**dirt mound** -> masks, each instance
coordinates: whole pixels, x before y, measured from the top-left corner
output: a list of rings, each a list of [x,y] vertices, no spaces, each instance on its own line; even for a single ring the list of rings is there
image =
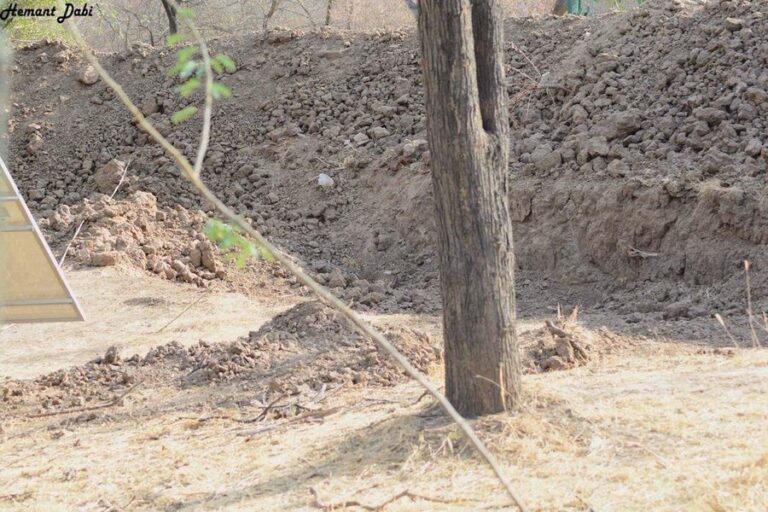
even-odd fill
[[[594,330],[588,329],[576,322],[575,315],[578,310],[574,310],[574,314],[568,318],[560,316],[555,320],[546,320],[544,326],[521,334],[519,341],[523,357],[523,366],[526,372],[537,372],[563,370],[585,365],[598,359],[602,356],[628,347],[633,344],[628,338],[612,332],[604,327]]]
[[[125,264],[150,271],[166,279],[176,279],[201,286],[214,279],[226,277],[226,271],[219,251],[205,236],[203,232],[208,217],[202,212],[191,212],[178,205],[174,208],[158,208],[155,197],[147,192],[135,192],[124,200],[115,200],[106,195],[96,196],[95,200],[85,199],[72,206],[62,205],[46,219],[40,220],[40,226],[48,232],[54,244],[63,245],[71,241],[82,222],[82,228],[73,241],[68,252],[72,259],[82,264],[96,266],[109,266]]]
[[[175,382],[182,386],[193,386],[236,381],[269,399],[281,396],[307,396],[327,387],[343,385],[367,385],[390,386],[407,379],[402,371],[372,342],[359,335],[333,311],[317,302],[304,302],[277,316],[270,322],[248,336],[230,343],[209,343],[203,342],[187,347],[175,342],[153,348],[143,357],[136,355],[124,359],[117,347],[111,347],[104,356],[84,365],[57,371],[32,381],[5,381],[0,388],[0,401],[11,407],[34,406],[45,410],[58,407],[76,407],[108,399],[114,392],[145,380]],[[441,360],[441,351],[435,340],[418,330],[397,326],[382,326],[383,332],[419,370],[426,371]]]
[[[191,380],[204,381],[226,380],[238,377],[253,378],[268,383],[270,389],[298,393],[303,388],[317,388],[323,384],[340,383],[390,385],[403,379],[402,373],[375,344],[359,335],[335,312],[317,302],[305,302],[277,316],[262,328],[231,344],[210,345],[202,343],[186,349],[176,346],[156,349],[147,354],[143,362],[150,364],[160,360],[172,360],[182,369],[192,368],[197,375]],[[418,368],[426,370],[439,360],[440,352],[429,337],[422,333],[404,328],[385,328],[384,334],[406,354]]]

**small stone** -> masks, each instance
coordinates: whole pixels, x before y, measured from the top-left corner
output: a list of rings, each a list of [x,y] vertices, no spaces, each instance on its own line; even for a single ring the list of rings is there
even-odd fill
[[[91,265],[100,267],[113,266],[117,264],[118,260],[118,252],[114,251],[107,251],[103,252],[95,253],[91,256]]]
[[[730,31],[734,32],[741,29],[744,25],[744,21],[740,18],[726,17],[726,28]]]
[[[371,306],[377,304],[385,299],[385,295],[381,293],[377,292],[371,292],[361,299],[360,302],[365,305]]]
[[[370,138],[364,133],[361,132],[356,134],[353,138],[353,141],[357,144],[355,145],[361,146],[366,144],[370,142]]]
[[[548,171],[558,166],[562,163],[562,159],[561,154],[557,151],[553,151],[551,147],[545,144],[537,147],[531,154],[531,161],[540,172]]]
[[[125,170],[125,163],[119,160],[113,159],[99,169],[96,173],[94,177],[97,189],[102,193],[107,194],[111,194],[119,183]]]
[[[328,278],[328,286],[332,288],[342,288],[346,287],[346,280],[343,275],[340,269],[336,268],[330,274]]]
[[[89,65],[82,71],[78,77],[79,81],[84,84],[89,86],[94,84],[99,81],[99,77],[98,73],[94,67]]]
[[[596,136],[598,137],[593,137],[587,140],[582,149],[586,152],[589,157],[602,156],[607,156],[610,150],[608,143],[607,138],[603,136]]]
[[[546,371],[553,371],[567,369],[568,365],[563,359],[557,356],[552,356],[545,360],[542,364],[542,368]]]
[[[335,183],[333,179],[325,173],[318,174],[317,182],[318,186],[322,189],[330,189],[334,187]]]
[[[745,153],[753,157],[759,156],[762,150],[762,143],[757,139],[754,138],[749,140],[745,149]]]
[[[202,264],[202,251],[197,247],[195,247],[190,250],[190,265],[193,267],[200,267]]]
[[[204,243],[201,252],[201,260],[202,266],[208,270],[213,272],[217,272],[218,268],[215,257],[214,247],[209,243]]]
[[[375,127],[368,130],[368,135],[375,140],[381,139],[390,135],[390,131],[383,127]]]

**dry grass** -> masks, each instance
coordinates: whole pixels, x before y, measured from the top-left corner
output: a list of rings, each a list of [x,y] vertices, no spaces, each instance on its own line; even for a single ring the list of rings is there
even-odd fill
[[[407,489],[425,499],[403,497],[388,504],[384,510],[509,510],[504,493],[450,424],[424,401],[413,404],[422,391],[412,384],[393,389],[355,389],[336,396],[323,407],[342,409],[320,423],[302,422],[251,437],[238,436],[243,426],[228,420],[198,421],[211,414],[237,417],[252,413],[232,404],[245,398],[236,386],[183,390],[169,388],[141,389],[125,408],[105,412],[89,423],[77,424],[16,418],[5,422],[6,435],[42,427],[29,435],[7,439],[0,446],[0,457],[7,463],[0,475],[0,508],[11,510],[96,509],[107,504],[126,510],[318,510],[309,489],[314,489],[324,505],[352,501],[375,506]],[[716,510],[765,511],[768,507],[768,403],[765,399],[768,374],[768,350],[741,351],[731,355],[680,353],[668,345],[645,345],[632,353],[614,354],[595,367],[525,377],[526,406],[516,414],[483,419],[476,424],[534,510],[549,511],[574,510]]]

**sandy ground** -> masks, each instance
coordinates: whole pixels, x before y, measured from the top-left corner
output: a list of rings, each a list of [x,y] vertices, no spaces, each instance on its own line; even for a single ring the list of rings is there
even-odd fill
[[[128,268],[111,268],[67,271],[67,279],[86,316],[86,322],[69,323],[13,325],[0,332],[0,377],[31,378],[62,368],[83,363],[103,354],[110,345],[118,345],[124,354],[144,353],[151,347],[174,341],[189,345],[200,340],[212,342],[229,341],[258,328],[273,316],[296,303],[273,298],[261,301],[236,293],[212,293],[193,286],[160,280]],[[176,320],[173,320],[190,305],[190,309]]]
[[[416,497],[395,499],[378,510],[513,510],[506,497],[454,428],[434,408],[413,382],[391,387],[330,388],[316,396],[305,415],[256,423],[242,420],[256,417],[264,408],[252,401],[245,386],[234,383],[183,387],[174,382],[153,382],[137,388],[119,404],[91,412],[36,418],[14,413],[0,419],[0,510],[363,510],[355,502],[374,509],[407,489]],[[646,341],[575,370],[524,376],[525,402],[520,411],[474,422],[481,435],[499,457],[518,490],[533,510],[656,511],[705,510],[765,511],[768,507],[768,350],[747,350],[724,354]],[[2,374],[27,378],[100,355],[119,332],[126,353],[139,352],[164,341],[230,340],[253,329],[285,306],[228,294],[213,294],[161,333],[153,334],[201,293],[192,288],[110,269],[69,272],[70,283],[81,295],[89,320],[86,324],[17,326],[2,334]],[[431,320],[402,316],[402,322],[430,324]]]

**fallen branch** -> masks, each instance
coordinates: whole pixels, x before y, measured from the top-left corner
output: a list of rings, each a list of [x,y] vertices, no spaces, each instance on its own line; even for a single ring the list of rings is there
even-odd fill
[[[128,395],[141,385],[144,381],[139,381],[124,392],[108,402],[91,406],[66,409],[30,415],[26,418],[37,418],[68,414],[86,412],[107,408],[117,405]]]
[[[313,497],[313,506],[320,508],[325,511],[344,509],[354,506],[371,511],[381,511],[388,505],[402,498],[407,497],[414,501],[420,500],[446,504],[453,503],[457,501],[448,500],[426,496],[414,493],[407,489],[391,497],[376,505],[369,505],[355,499],[352,499],[336,503],[325,503],[320,499],[319,494],[314,487],[310,487],[310,492]]]
[[[123,89],[101,65],[83,38],[76,24],[68,24],[68,28],[79,45],[85,57],[132,115],[140,127],[161,145],[176,162],[186,179],[197,189],[199,193],[223,215],[254,240],[258,246],[271,254],[274,259],[319,297],[321,301],[341,314],[360,332],[380,345],[406,372],[432,395],[453,421],[457,423],[477,451],[490,467],[511,498],[521,511],[526,512],[526,508],[518,497],[494,456],[482,442],[469,424],[458,412],[443,394],[438,391],[425,375],[415,368],[401,352],[375,328],[308,274],[287,254],[278,249],[250,224],[216,196],[200,178],[200,171],[207,147],[210,132],[211,104],[213,76],[206,44],[195,26],[187,16],[182,17],[200,50],[205,70],[205,98],[204,121],[200,145],[194,167],[190,164],[189,160],[148,121]],[[58,4],[63,11],[63,0],[58,0]]]
[[[235,431],[236,435],[249,437],[284,426],[305,420],[318,419],[323,419],[341,411],[342,407],[334,407],[329,409],[314,411],[310,411],[294,417],[286,421],[257,429]]]

